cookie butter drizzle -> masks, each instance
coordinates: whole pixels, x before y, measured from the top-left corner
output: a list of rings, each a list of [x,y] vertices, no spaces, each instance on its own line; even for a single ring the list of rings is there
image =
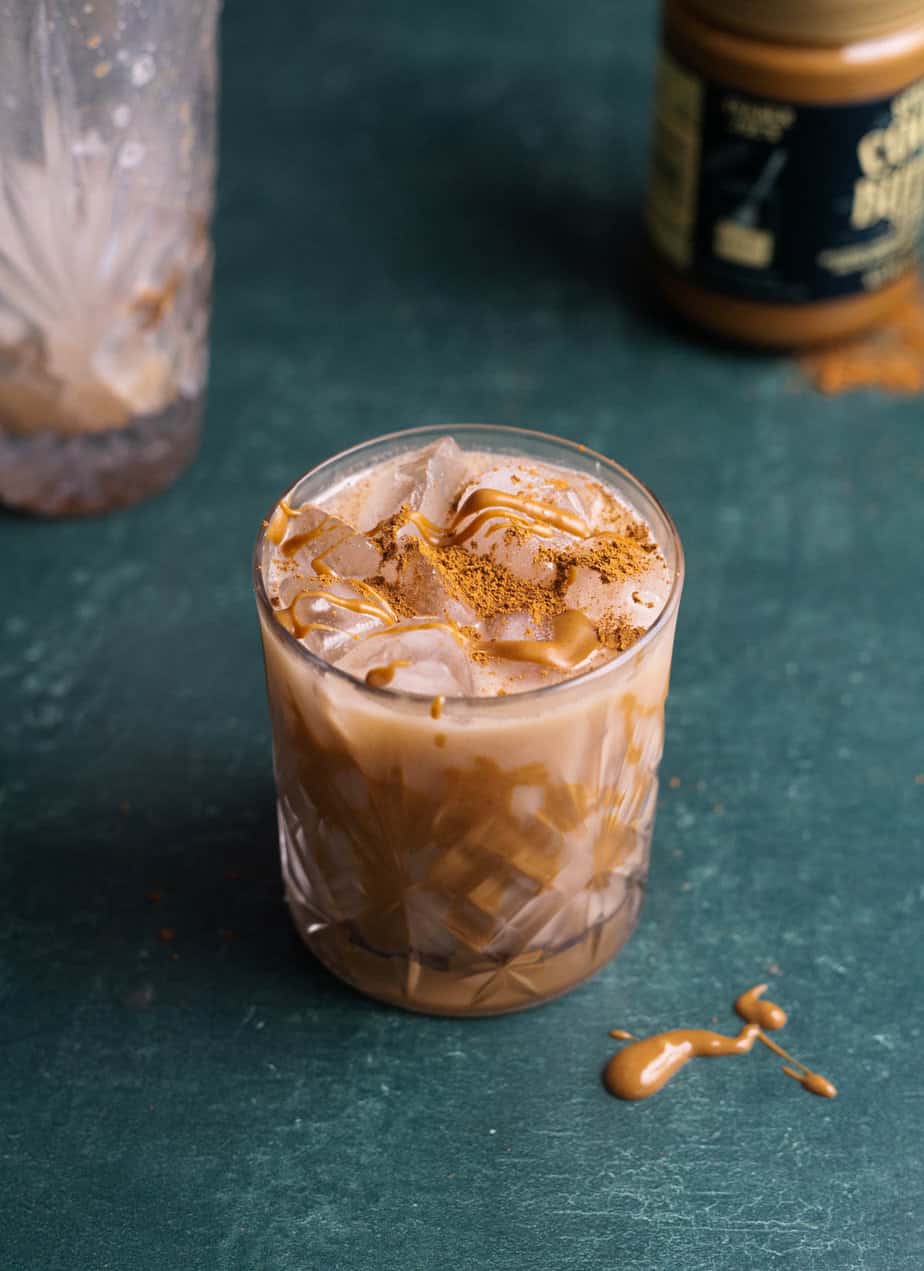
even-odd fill
[[[566,673],[576,670],[601,647],[619,652],[631,646],[644,631],[616,617],[595,625],[580,610],[565,608],[564,595],[580,566],[596,570],[604,582],[640,576],[658,550],[641,523],[632,523],[623,534],[608,530],[595,535],[581,516],[540,500],[491,488],[479,488],[461,502],[445,529],[406,507],[371,531],[367,537],[401,568],[415,551],[423,554],[438,571],[449,594],[471,606],[482,617],[521,610],[551,626],[550,639],[486,640],[450,621],[414,622],[414,627],[444,627],[466,646],[475,660],[498,659],[532,663]],[[383,635],[408,630],[399,617],[400,593],[383,579],[342,578],[325,560],[350,534],[310,561],[315,576],[358,592],[354,596],[316,587],[303,588],[287,607],[274,610],[276,619],[298,639],[314,629],[333,630],[323,623],[300,623],[295,612],[301,599],[320,598],[333,606],[376,618],[384,624]],[[500,531],[521,540],[528,536],[547,540],[556,529],[577,540],[574,549],[538,548],[537,557],[555,567],[551,584],[528,582],[489,556],[476,556],[462,550],[462,545],[483,529],[487,536]],[[307,531],[286,537],[287,523],[301,512],[282,499],[266,526],[267,537],[288,558],[326,532],[329,517]],[[366,682],[382,688],[389,684],[400,661],[369,671]],[[399,543],[398,530],[410,523],[418,534]],[[581,544],[592,537],[597,541],[588,548]]]
[[[568,671],[577,667],[595,651],[599,643],[596,630],[588,618],[576,610],[567,610],[551,620],[553,639],[543,641],[534,639],[479,641],[474,645],[474,652],[509,660],[531,662],[547,666],[560,671]]]
[[[408,518],[432,547],[450,547],[460,545],[469,539],[491,520],[499,520],[498,528],[506,527],[527,532],[540,537],[549,537],[555,528],[581,540],[590,536],[590,529],[582,518],[555,505],[491,488],[484,487],[476,490],[461,503],[446,530],[441,530],[426,518],[412,511]],[[462,528],[461,523],[474,514],[474,520]]]
[[[410,665],[409,661],[402,659],[398,659],[382,666],[371,668],[366,674],[364,682],[372,687],[381,688],[386,687],[392,682],[396,670]]]
[[[624,1030],[613,1030],[609,1036],[632,1041],[608,1061],[604,1074],[604,1081],[609,1091],[617,1097],[629,1100],[640,1100],[655,1094],[693,1058],[749,1053],[757,1040],[789,1062],[782,1070],[812,1093],[830,1098],[837,1094],[836,1087],[827,1079],[796,1060],[766,1034],[764,1030],[775,1031],[787,1023],[787,1013],[778,1005],[761,997],[769,986],[762,984],[753,987],[738,996],[734,1004],[736,1012],[746,1023],[735,1037],[703,1029],[675,1029],[643,1039],[636,1039]]]

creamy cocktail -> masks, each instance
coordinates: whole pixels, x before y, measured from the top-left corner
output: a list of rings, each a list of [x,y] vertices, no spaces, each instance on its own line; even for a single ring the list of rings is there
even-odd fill
[[[257,541],[256,582],[273,726],[281,847],[288,900],[301,937],[331,970],[369,994],[416,1009],[455,1014],[488,1014],[524,1007],[565,991],[594,972],[617,951],[634,927],[647,871],[673,636],[684,568],[679,540],[665,511],[629,473],[581,447],[517,429],[466,427],[414,430],[360,446],[306,475],[279,502]]]

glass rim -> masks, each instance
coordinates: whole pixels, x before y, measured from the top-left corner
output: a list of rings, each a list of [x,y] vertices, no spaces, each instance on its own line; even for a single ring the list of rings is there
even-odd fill
[[[655,494],[626,468],[587,446],[550,433],[508,425],[463,423],[419,426],[376,436],[340,451],[305,471],[277,498],[268,514],[261,522],[252,558],[252,582],[259,609],[271,622],[274,633],[293,653],[318,672],[330,674],[381,703],[402,703],[430,707],[435,695],[371,685],[312,652],[278,622],[264,584],[262,558],[270,518],[277,507],[296,487],[351,457],[386,443],[429,436],[446,436],[489,429],[504,436],[550,442],[576,454],[598,461],[650,500],[662,518],[670,535],[676,558],[671,587],[664,605],[653,623],[637,641],[614,657],[589,670],[540,687],[506,695],[445,695],[442,712],[451,714],[458,704],[470,709],[512,708],[515,703],[528,703],[577,686],[583,687],[625,666],[641,651],[650,645],[673,617],[677,609],[685,575],[685,561],[682,543],[674,521]]]

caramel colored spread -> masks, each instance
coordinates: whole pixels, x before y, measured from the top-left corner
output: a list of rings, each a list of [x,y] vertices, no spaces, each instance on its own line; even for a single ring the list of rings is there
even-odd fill
[[[604,1073],[604,1082],[611,1093],[625,1100],[641,1100],[654,1095],[694,1058],[750,1053],[758,1040],[788,1062],[781,1071],[800,1082],[809,1093],[831,1098],[837,1094],[836,1087],[827,1079],[796,1060],[765,1033],[783,1028],[787,1022],[787,1014],[780,1006],[762,997],[768,986],[761,984],[744,991],[735,1001],[735,1010],[746,1023],[735,1037],[704,1029],[675,1029],[643,1039],[635,1039],[624,1030],[612,1030],[609,1036],[632,1041],[609,1060]]]
[[[734,1004],[735,1011],[746,1022],[757,1024],[763,1029],[774,1031],[783,1028],[787,1022],[787,1014],[781,1007],[762,997],[769,985],[761,984],[749,989],[739,995]]]
[[[463,543],[490,521],[499,521],[501,525],[515,531],[520,529],[544,536],[552,528],[560,529],[579,538],[589,537],[590,529],[583,519],[555,505],[483,486],[464,500],[445,531],[441,531],[425,518],[412,512],[408,515],[423,532],[426,539],[433,547],[452,547]],[[464,525],[469,516],[475,516],[469,524]]]
[[[407,660],[399,659],[382,666],[372,668],[366,673],[365,681],[368,685],[378,688],[387,687],[393,680],[396,670],[409,665]]]
[[[573,671],[589,658],[599,644],[598,634],[592,623],[578,611],[567,610],[552,619],[552,638],[548,640],[535,639],[479,641],[475,648],[476,653],[489,657],[517,661],[532,662],[566,672]]]
[[[747,1053],[752,1049],[759,1032],[757,1025],[746,1025],[736,1037],[729,1037],[709,1030],[697,1029],[672,1030],[635,1042],[619,1051],[610,1061],[605,1071],[605,1083],[612,1094],[627,1100],[644,1099],[656,1093],[694,1057],[740,1054]]]
[[[836,1097],[837,1089],[828,1079],[817,1073],[808,1070],[800,1071],[784,1066],[782,1070],[785,1074],[795,1079],[810,1093],[829,1098]]]

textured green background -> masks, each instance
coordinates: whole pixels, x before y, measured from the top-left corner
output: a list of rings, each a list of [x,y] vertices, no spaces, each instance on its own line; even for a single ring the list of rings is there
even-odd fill
[[[813,397],[786,362],[719,351],[664,325],[640,299],[633,264],[651,82],[654,14],[638,0],[311,1],[231,5],[226,16],[224,126],[213,373],[206,441],[197,465],[165,497],[108,519],[60,525],[1,519],[0,792],[0,1266],[3,1271],[239,1271],[647,1268],[917,1271],[924,1264],[921,1047],[922,917],[922,567],[924,444],[921,401]],[[688,553],[664,770],[683,782],[663,795],[643,925],[620,959],[572,997],[516,1018],[465,1022],[411,1017],[361,1000],[318,969],[289,932],[275,857],[268,728],[247,563],[258,520],[291,477],[341,445],[399,426],[465,418],[545,427],[607,451],[650,483],[676,516]],[[730,998],[774,964],[776,997],[792,1010],[789,1044],[842,1087],[834,1104],[804,1095],[766,1053],[691,1069],[657,1100],[631,1107],[608,1098],[598,1081],[614,1025],[642,1031],[685,1022],[731,1025]]]

